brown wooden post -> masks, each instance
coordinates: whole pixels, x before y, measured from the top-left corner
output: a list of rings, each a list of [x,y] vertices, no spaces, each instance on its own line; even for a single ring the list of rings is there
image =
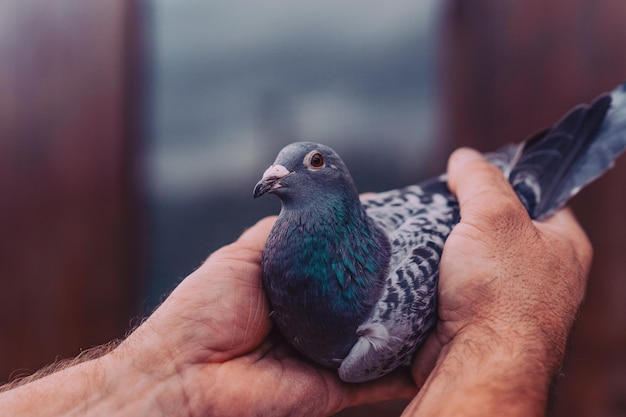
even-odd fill
[[[133,78],[135,61],[131,52],[136,38],[131,23],[136,1],[113,0],[89,2],[70,0],[8,0],[0,5],[0,192],[0,383],[7,380],[11,373],[27,373],[59,358],[75,356],[81,350],[122,336],[136,311],[138,248],[134,147],[136,143]]]
[[[537,0],[515,1],[487,0],[474,1],[450,0],[444,15],[441,53],[442,127],[445,139],[442,154],[462,145],[488,151],[508,142],[521,140],[528,134],[552,123],[571,107],[581,101],[589,101],[600,93],[612,89],[626,78],[626,2],[618,0],[541,1]],[[573,207],[594,245],[595,255],[586,301],[582,309],[564,372],[556,388],[556,403],[551,415],[574,417],[578,416],[625,415],[626,406],[626,156],[622,156],[614,170],[584,191],[574,200]]]

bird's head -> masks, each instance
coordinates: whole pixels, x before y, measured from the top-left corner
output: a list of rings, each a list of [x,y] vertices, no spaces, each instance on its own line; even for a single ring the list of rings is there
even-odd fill
[[[275,161],[264,173],[261,180],[257,183],[254,189],[254,197],[256,198],[268,193],[276,194],[283,203],[290,202],[304,203],[308,201],[322,201],[326,197],[339,193],[357,196],[356,188],[345,165],[337,153],[327,146],[311,142],[297,142],[284,147],[279,153]]]

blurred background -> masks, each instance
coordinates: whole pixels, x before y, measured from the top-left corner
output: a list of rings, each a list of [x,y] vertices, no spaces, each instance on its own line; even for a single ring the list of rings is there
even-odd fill
[[[0,0],[0,383],[124,334],[157,304],[212,251],[236,238],[245,227],[280,208],[277,199],[252,200],[252,187],[283,145],[296,140],[313,140],[333,146],[343,157],[361,191],[382,191],[442,173],[449,151],[464,144],[486,151],[522,138],[556,121],[566,110],[626,80],[626,3],[620,0],[538,1],[463,0],[303,2],[276,0],[261,2],[134,0],[85,1],[73,0]],[[626,160],[621,159],[617,167],[574,200],[573,207],[595,246],[595,257],[588,291],[550,414],[556,416],[626,416],[626,191]],[[403,402],[345,411],[342,415],[399,415]]]

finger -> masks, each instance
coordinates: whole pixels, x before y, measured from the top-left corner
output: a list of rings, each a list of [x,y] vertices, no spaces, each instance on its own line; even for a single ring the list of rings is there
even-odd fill
[[[453,193],[458,194],[459,192],[459,183],[465,178],[465,174],[471,172],[471,167],[478,166],[486,162],[483,156],[475,150],[470,148],[459,148],[451,154],[448,160],[447,172],[448,176],[448,185]]]
[[[458,198],[461,212],[461,218],[465,221],[476,219],[483,219],[496,220],[500,214],[505,213],[514,217],[521,215],[528,218],[527,213],[510,185],[500,170],[485,160],[483,156],[475,150],[467,148],[461,148],[453,152],[448,162],[448,185],[450,189]]]
[[[330,405],[335,410],[329,410],[335,412],[350,407],[363,404],[368,404],[397,399],[406,399],[414,397],[417,393],[418,389],[412,379],[408,368],[401,367],[390,374],[370,382],[355,384],[342,383],[347,389],[347,394],[343,396],[342,401],[339,401],[338,406],[334,406],[331,398]]]
[[[241,236],[234,242],[222,247],[211,254],[198,269],[188,276],[185,282],[196,276],[211,277],[210,281],[221,281],[225,278],[231,281],[235,280],[253,283],[257,284],[260,280],[260,267],[263,248],[276,219],[275,215],[274,217],[267,217],[259,221],[254,225],[243,232]]]
[[[244,231],[235,243],[236,245],[240,245],[255,250],[262,251],[268,236],[276,220],[276,216],[271,216],[260,220],[256,224]]]
[[[207,264],[214,263],[218,260],[241,261],[250,262],[254,264],[260,264],[260,259],[265,243],[276,220],[276,216],[270,216],[259,221],[254,225],[243,232],[241,236],[234,242],[219,249],[208,257],[203,266]]]
[[[422,387],[425,383],[427,378],[435,366],[438,357],[443,347],[443,344],[434,330],[426,339],[422,346],[417,351],[411,364],[411,372],[415,382],[418,387]]]
[[[470,200],[477,195],[487,192],[491,193],[495,191],[509,197],[515,196],[514,192],[500,170],[490,163],[478,152],[469,148],[460,148],[452,153],[448,161],[448,184],[450,189],[457,197],[461,201]]]

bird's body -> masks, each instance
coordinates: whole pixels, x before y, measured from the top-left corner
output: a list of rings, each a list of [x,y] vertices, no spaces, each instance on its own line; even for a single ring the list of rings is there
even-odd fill
[[[282,200],[281,212],[267,241],[262,260],[263,283],[273,309],[273,318],[288,341],[309,358],[325,366],[337,369],[342,380],[360,383],[381,376],[409,361],[436,321],[436,298],[439,262],[445,241],[459,219],[458,203],[447,187],[444,176],[420,184],[360,198],[347,169],[337,154],[328,147],[310,142],[301,142],[286,146],[255,188],[255,196],[272,192]],[[501,168],[533,218],[542,220],[564,205],[571,196],[610,167],[614,159],[626,146],[626,88],[622,86],[597,100],[591,106],[575,108],[553,128],[539,134],[523,143],[489,155],[488,159]]]

